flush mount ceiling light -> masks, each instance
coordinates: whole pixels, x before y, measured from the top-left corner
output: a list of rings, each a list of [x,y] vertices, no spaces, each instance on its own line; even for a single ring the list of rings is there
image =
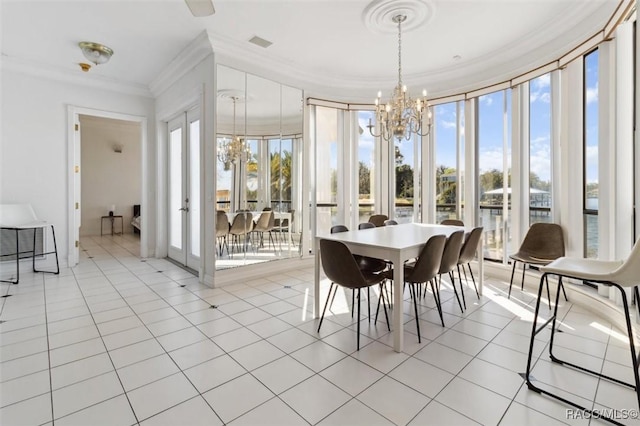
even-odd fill
[[[97,65],[103,64],[109,61],[109,60],[114,53],[112,49],[104,45],[98,43],[90,42],[83,41],[78,44],[82,51],[86,59],[92,62]]]
[[[215,11],[212,0],[185,0],[186,3],[194,17],[201,17],[213,15]]]

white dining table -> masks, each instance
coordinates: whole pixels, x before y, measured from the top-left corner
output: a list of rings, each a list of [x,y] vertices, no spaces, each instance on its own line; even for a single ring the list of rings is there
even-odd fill
[[[428,239],[435,235],[443,235],[448,236],[455,231],[463,230],[467,233],[472,231],[473,227],[466,227],[413,223],[403,224],[329,234],[316,235],[314,297],[314,318],[318,318],[320,310],[320,282],[321,264],[319,242],[323,239],[338,241],[343,243],[355,254],[388,260],[392,262],[394,267],[394,279],[393,306],[398,308],[393,310],[392,320],[393,328],[393,347],[396,352],[401,352],[403,348],[403,304],[404,262],[418,256],[422,248]],[[478,260],[479,268],[478,291],[482,295],[483,283],[483,257],[479,248]]]

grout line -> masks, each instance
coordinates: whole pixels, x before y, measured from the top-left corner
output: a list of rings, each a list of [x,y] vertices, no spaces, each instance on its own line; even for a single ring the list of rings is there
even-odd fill
[[[51,354],[49,338],[48,327],[48,319],[46,299],[47,290],[45,285],[45,281],[43,277],[43,295],[45,303],[45,308],[44,312],[45,318],[45,323],[47,347],[47,354],[49,370],[49,389],[50,393],[51,415],[51,419],[52,425],[55,425],[54,403],[53,394],[52,375],[51,358]]]
[[[308,330],[310,323],[315,324],[317,320],[313,320],[310,316],[305,323],[297,323],[299,322],[291,323],[279,317],[289,314],[295,310],[300,309],[291,302],[291,299],[300,297],[303,293],[296,288],[292,288],[296,294],[294,294],[286,298],[284,294],[282,294],[282,286],[280,281],[268,280],[273,283],[280,285],[280,288],[273,288],[270,290],[263,290],[259,288],[262,285],[266,285],[270,283],[260,281],[260,285],[253,286],[248,282],[244,282],[230,285],[229,287],[234,287],[233,290],[228,290],[221,288],[219,289],[224,292],[213,296],[207,296],[208,299],[214,298],[220,295],[229,295],[236,299],[230,302],[226,302],[221,305],[225,305],[237,302],[243,300],[241,296],[236,296],[251,289],[259,293],[246,298],[249,300],[255,297],[257,302],[258,303],[261,299],[262,296],[267,295],[273,297],[277,300],[264,304],[256,304],[250,302],[246,302],[251,306],[231,314],[227,314],[221,310],[220,311],[221,316],[210,321],[207,321],[196,325],[194,321],[199,321],[196,314],[193,318],[194,320],[189,319],[188,316],[206,310],[204,309],[182,313],[182,309],[179,308],[180,306],[201,301],[205,303],[210,304],[205,298],[201,297],[198,293],[203,291],[202,286],[193,286],[194,290],[188,283],[184,289],[188,292],[176,294],[167,290],[173,288],[170,286],[175,284],[180,285],[186,278],[174,279],[167,275],[163,275],[167,280],[166,282],[152,283],[147,283],[140,280],[138,274],[143,275],[154,273],[150,270],[142,271],[135,271],[128,268],[132,266],[135,267],[141,263],[136,263],[128,262],[128,256],[125,264],[116,254],[112,254],[109,248],[105,248],[99,258],[89,259],[83,259],[83,262],[93,261],[93,265],[97,268],[92,272],[96,272],[97,276],[88,278],[88,280],[98,278],[105,278],[107,283],[105,287],[110,287],[120,296],[120,300],[126,305],[121,307],[99,312],[92,312],[89,308],[89,313],[98,332],[100,338],[108,356],[109,356],[110,360],[122,387],[124,393],[128,400],[133,413],[136,419],[139,420],[127,395],[128,392],[125,390],[121,379],[111,357],[110,353],[115,350],[130,346],[153,339],[159,344],[163,352],[143,360],[136,361],[136,363],[126,365],[126,367],[134,365],[162,355],[168,355],[178,369],[179,370],[175,374],[181,373],[194,388],[200,397],[204,399],[207,404],[216,415],[218,415],[203,395],[203,394],[210,391],[209,389],[201,393],[193,384],[185,372],[187,370],[220,357],[224,355],[229,356],[233,361],[237,362],[232,353],[240,350],[256,343],[265,342],[273,346],[283,352],[282,356],[279,355],[274,359],[249,371],[245,368],[242,364],[238,363],[245,372],[238,377],[248,374],[256,380],[264,385],[270,392],[274,394],[274,397],[247,411],[237,417],[243,416],[259,407],[276,398],[277,398],[294,412],[304,419],[307,423],[309,421],[292,407],[287,404],[280,396],[294,387],[316,376],[324,378],[321,373],[349,357],[359,362],[361,362],[368,367],[380,372],[382,375],[379,379],[367,387],[355,396],[351,396],[348,392],[344,392],[350,397],[345,402],[330,413],[327,414],[322,418],[325,419],[355,399],[357,400],[357,396],[361,394],[374,385],[386,377],[395,380],[414,391],[430,399],[430,401],[415,415],[417,416],[433,402],[436,398],[455,378],[460,377],[461,380],[466,380],[459,376],[461,372],[474,360],[479,357],[477,356],[492,343],[510,350],[514,350],[512,348],[495,343],[495,339],[505,331],[509,331],[506,329],[512,324],[517,322],[518,318],[513,316],[504,318],[510,318],[508,322],[501,328],[493,325],[483,323],[474,319],[468,318],[471,314],[482,311],[492,315],[498,315],[489,310],[483,310],[484,307],[488,307],[491,301],[487,300],[471,312],[468,308],[466,316],[449,313],[447,314],[456,318],[456,322],[443,329],[443,332],[433,339],[424,339],[429,341],[412,354],[406,353],[407,358],[385,373],[381,371],[369,364],[355,357],[356,353],[355,351],[347,353],[338,347],[332,345],[324,340],[329,336],[339,333],[343,333],[347,330],[352,333],[354,333],[353,328],[355,324],[354,321],[347,325],[343,325],[343,323],[331,321],[330,317],[325,319],[335,325],[335,329],[327,334],[323,334],[320,339],[316,332],[315,335]],[[390,373],[406,362],[411,358],[421,362],[425,362],[431,365],[430,363],[414,356],[435,342],[457,352],[465,353],[459,350],[435,341],[440,337],[451,330],[456,326],[463,323],[465,320],[484,327],[489,327],[501,330],[490,340],[481,339],[485,344],[482,349],[476,352],[474,356],[467,354],[465,355],[471,356],[471,360],[464,365],[457,373],[452,375],[452,379],[432,398],[415,389],[407,384],[395,379],[389,375]],[[188,328],[194,327],[204,338],[198,342],[191,343],[182,347],[173,349],[171,352],[173,352],[193,346],[197,344],[201,344],[207,340],[212,342],[221,350],[222,354],[194,365],[184,370],[178,365],[171,355],[160,342],[160,337],[173,333],[178,333],[183,330],[176,330],[156,336],[148,326],[163,321],[173,320],[172,319],[178,320],[179,319],[185,320],[189,324]],[[132,314],[121,318],[116,318],[101,322],[100,324],[106,324],[113,321],[117,321],[126,318],[135,316],[143,324],[138,327],[143,327],[150,333],[152,337],[138,342],[131,343],[122,347],[115,349],[111,351],[107,349],[103,337],[133,329],[120,330],[116,332],[103,335],[98,327],[98,323],[96,323],[94,315],[95,315],[112,310],[125,308],[124,307],[130,308]],[[282,359],[285,357],[289,357],[314,372],[311,376],[299,382],[276,394],[267,386],[263,383],[253,374],[256,370],[265,367]],[[274,334],[264,335],[266,334],[259,335],[251,330],[251,326],[257,324],[265,320],[253,321],[246,324],[239,323],[240,327],[236,329],[227,331],[218,335],[210,337],[205,334],[199,327],[205,324],[225,318],[238,322],[233,317],[252,310],[256,310],[256,312],[264,312],[268,315],[268,319],[275,318],[287,324],[287,328]],[[309,367],[304,363],[293,357],[292,354],[318,342],[322,342],[340,353],[345,354],[340,359],[324,367],[317,372]],[[268,339],[281,334],[292,331],[292,330],[296,330],[314,338],[315,340],[299,348],[297,348],[290,352],[286,350],[281,349],[277,346],[269,341]],[[226,334],[232,335],[231,333],[243,329],[255,334],[258,336],[258,340],[228,351],[216,344],[215,340],[219,336]],[[152,301],[144,302],[133,305],[127,300],[133,297],[137,296],[137,294],[130,296],[123,296],[122,290],[126,293],[126,290],[130,288],[120,289],[119,286],[129,284],[134,284],[134,283],[139,285],[140,288],[144,288],[159,298]],[[171,308],[178,314],[174,317],[151,322],[147,324],[140,318],[140,314],[144,316],[147,312],[153,312],[167,308]],[[87,298],[99,297],[104,294],[109,294],[100,292],[96,294],[92,294],[91,296],[85,296],[85,291],[93,286],[90,281],[86,284],[81,283],[83,280],[77,278],[75,270],[71,270],[75,281],[75,285],[79,290],[85,302],[85,306],[89,306]],[[365,349],[369,346],[374,344],[377,342],[382,345],[387,346],[389,345],[382,341],[388,339],[388,333],[385,326],[384,329],[384,334],[380,335],[374,332],[371,334],[366,333],[362,335],[371,340],[371,341],[362,347],[361,350]],[[132,308],[140,304],[156,301],[156,300],[160,300],[167,305],[150,311],[139,313]],[[109,277],[109,275],[117,274],[122,272],[132,274],[139,281],[133,281],[130,283],[122,283],[114,284]],[[285,302],[295,307],[292,310],[284,312],[280,312],[277,314],[272,314],[264,309],[266,306],[277,303],[280,303]],[[50,356],[49,333],[49,326],[48,317],[45,317],[45,323],[47,328],[47,344],[49,360],[49,369],[52,411],[52,418],[53,416],[53,392],[51,380],[51,363]],[[197,298],[196,299],[187,301],[168,302],[167,299],[178,298],[181,294],[185,295],[189,293]],[[428,319],[424,319],[424,315],[426,315],[434,309],[426,305],[421,305],[422,312],[419,315],[421,321],[426,321],[431,323]],[[514,402],[517,403],[515,399],[522,388],[524,381],[523,382],[515,393],[509,404],[502,415],[502,420]],[[156,262],[150,262],[146,265],[152,269],[158,270],[163,268],[161,259]],[[194,397],[169,407],[163,407],[163,410],[150,417],[153,417],[168,410],[195,398],[195,395]],[[293,287],[308,285],[308,279],[304,279],[302,280],[296,279],[297,283],[295,284],[289,284]],[[122,271],[119,269],[111,268],[111,260],[118,262],[126,270]],[[157,379],[152,382],[148,383],[135,389],[140,389],[140,388],[164,379],[171,376],[171,375],[158,379]],[[534,368],[537,363],[541,360],[544,353],[544,348],[540,355],[535,358]],[[492,390],[480,385],[476,385],[491,392],[504,398],[504,396]],[[572,305],[570,305],[568,310],[562,314],[563,318],[567,317],[571,311]],[[460,333],[466,336],[476,337],[463,331],[454,330],[455,332]],[[101,269],[100,263],[104,263],[109,265],[109,268],[105,270]],[[526,303],[526,308],[531,311],[531,303],[535,302],[535,300]],[[231,379],[224,383],[217,385],[213,389],[217,388],[237,378],[236,376],[235,378]],[[99,243],[95,247],[93,245],[88,251],[98,250]],[[6,299],[3,301],[2,310],[6,305],[6,304],[11,302]],[[286,274],[282,274],[281,278],[285,280],[290,276]],[[406,321],[407,324],[416,320],[412,317]],[[359,319],[359,321],[366,321],[366,314]],[[501,367],[501,366],[490,361],[481,360],[498,366]],[[115,250],[118,250],[118,244],[114,241]],[[534,409],[525,405],[529,410],[540,412]],[[79,317],[70,317],[58,321],[61,321]],[[46,316],[47,305],[45,300],[45,316]],[[379,322],[381,326],[384,325],[384,321],[380,320]],[[607,350],[611,339],[609,337],[607,344]],[[333,382],[329,381],[334,386],[341,388]],[[89,273],[89,271],[82,271],[81,274]],[[155,289],[156,285],[161,285],[162,287]],[[274,292],[278,292],[278,296],[273,295]],[[378,323],[374,323],[373,327],[377,327]],[[77,327],[66,331],[71,331],[80,327]],[[606,357],[606,351],[602,366],[604,367],[604,360]],[[440,369],[440,367],[433,365],[434,368]],[[451,297],[447,300],[452,300],[453,296],[451,293]],[[545,349],[548,345],[548,342],[545,342]],[[86,407],[78,411],[81,411],[90,407]],[[95,356],[102,354],[90,355],[90,357]],[[440,401],[435,401],[439,404],[443,404]],[[595,404],[595,394],[594,396],[593,404]],[[104,400],[95,404],[94,405],[104,402]],[[25,356],[31,356],[36,354],[30,354]],[[371,409],[372,411],[377,413],[375,409]],[[76,342],[71,344],[82,343],[81,342]],[[132,253],[127,248],[127,252]],[[407,331],[409,334],[414,334],[408,331]],[[513,371],[506,369],[511,373]],[[78,359],[71,362],[79,361]],[[403,310],[405,304],[403,302]],[[519,335],[519,333],[515,333],[513,334]],[[517,349],[516,352],[521,353]],[[119,369],[126,368],[124,366]],[[378,413],[380,415],[384,418],[382,414]],[[54,321],[50,324],[56,323]],[[369,332],[373,331],[371,328]],[[191,310],[188,307],[187,310]],[[108,374],[109,372],[102,374]],[[597,387],[596,389],[596,395],[597,393]],[[134,390],[133,388],[129,392]],[[85,357],[84,359],[89,358]],[[65,345],[64,347],[69,345]],[[112,397],[111,399],[116,397]],[[459,413],[463,415],[465,414]],[[130,287],[135,288],[137,287]],[[354,346],[355,348],[355,341]]]

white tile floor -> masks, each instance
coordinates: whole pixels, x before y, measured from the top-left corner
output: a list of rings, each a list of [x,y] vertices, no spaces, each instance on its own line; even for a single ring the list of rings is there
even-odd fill
[[[83,238],[81,262],[77,267],[63,270],[58,276],[23,271],[20,284],[0,286],[0,425],[74,424],[79,425],[205,425],[320,424],[327,425],[420,424],[484,425],[601,424],[597,420],[568,419],[566,405],[528,390],[520,374],[525,370],[531,324],[533,295],[516,291],[509,301],[505,296],[506,284],[489,278],[480,302],[470,289],[467,293],[468,310],[462,315],[449,290],[442,292],[446,327],[441,326],[430,294],[420,304],[422,343],[418,345],[411,301],[406,297],[405,353],[394,353],[391,338],[383,319],[375,325],[362,315],[361,351],[356,352],[355,322],[349,313],[350,293],[339,293],[320,333],[316,332],[317,320],[312,320],[313,270],[305,269],[212,289],[198,283],[196,278],[166,260],[137,258],[138,242],[133,236]],[[570,359],[579,359],[596,369],[632,382],[630,361],[622,333],[577,305],[562,304],[563,333],[557,334],[557,354]],[[631,390],[549,362],[547,347],[548,332],[534,348],[539,358],[532,374],[541,386],[550,385],[590,407],[637,410],[637,400]],[[640,424],[637,420],[621,419],[624,424]]]

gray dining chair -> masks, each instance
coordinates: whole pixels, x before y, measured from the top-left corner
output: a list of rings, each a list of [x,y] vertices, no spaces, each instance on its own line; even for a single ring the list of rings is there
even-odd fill
[[[378,227],[384,226],[384,221],[389,219],[387,215],[381,214],[375,214],[370,216],[368,221]]]
[[[465,282],[468,282],[466,271],[464,267],[466,265],[468,268],[478,299],[480,299],[479,293],[471,267],[470,262],[474,260],[477,249],[481,242],[483,230],[483,227],[476,227],[467,235],[461,248],[457,266],[458,275],[460,280],[462,292],[464,292],[462,285],[462,277],[460,271],[461,265],[465,278]]]
[[[513,263],[508,295],[510,299],[516,265],[520,261],[523,265],[521,289],[524,290],[524,282],[527,265],[544,266],[565,255],[565,247],[562,227],[554,223],[535,223],[530,226],[524,239],[517,252],[509,256]],[[549,304],[551,308],[551,298],[549,288],[549,284],[547,281],[547,293]],[[565,300],[568,300],[565,289],[561,284],[559,288],[564,294]]]
[[[361,269],[353,255],[347,246],[342,242],[322,239],[320,242],[320,248],[321,264],[327,278],[332,282],[329,291],[318,327],[319,333],[330,299],[332,303],[339,286],[351,289],[358,292],[357,319],[357,350],[359,350],[360,336],[360,291],[363,287],[368,289],[372,286],[381,284],[385,279],[385,275],[374,273]],[[380,294],[384,304],[384,292],[381,287]],[[385,304],[385,313],[388,323],[388,317]],[[332,298],[332,291],[335,286],[335,290]]]
[[[448,274],[457,300],[461,310],[463,313],[466,307],[466,302],[464,302],[464,293],[462,302],[456,288],[455,279],[453,272],[457,267],[464,236],[464,230],[452,232],[446,241],[438,274],[438,292],[442,282],[442,274]],[[465,305],[463,309],[463,301]]]
[[[445,219],[440,222],[441,225],[458,226],[464,226],[464,222],[462,220],[456,219]]]
[[[264,245],[264,232],[268,233],[269,240],[275,251],[275,245],[272,233],[274,229],[275,219],[273,211],[269,207],[269,210],[263,210],[258,219],[254,224],[252,231],[252,233],[259,234],[259,242],[256,246],[263,247]]]
[[[418,311],[418,298],[420,291],[420,285],[429,283],[432,291],[442,324],[444,326],[442,310],[439,294],[434,283],[434,281],[438,275],[445,246],[447,239],[445,235],[435,235],[428,240],[423,247],[415,263],[411,265],[404,265],[404,281],[409,284],[410,293],[413,300],[418,342],[421,343],[421,338]],[[393,279],[393,269],[383,272],[387,279]]]
[[[222,256],[225,246],[229,254],[229,249],[227,239],[229,234],[230,226],[226,212],[222,210],[216,210],[216,234],[218,254],[220,256]]]
[[[379,259],[358,255],[353,255],[360,269],[367,272],[374,273],[379,273],[383,271],[387,268],[387,262]],[[333,225],[330,230],[331,233],[348,232],[349,230],[345,225]],[[369,319],[371,315],[370,310],[370,292],[367,288],[368,313]],[[352,293],[352,307],[351,311],[353,317],[355,302],[355,290]]]

